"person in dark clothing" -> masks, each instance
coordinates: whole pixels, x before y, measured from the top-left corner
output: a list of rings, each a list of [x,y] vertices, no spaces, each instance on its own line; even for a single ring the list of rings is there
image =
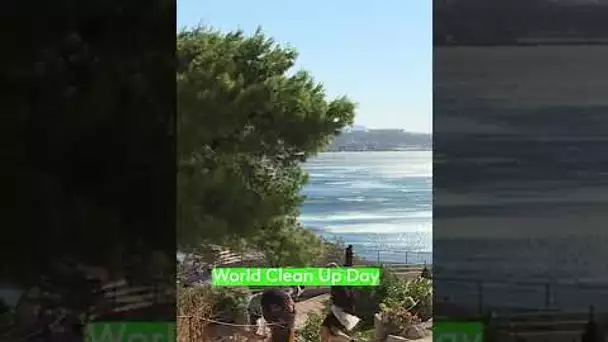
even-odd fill
[[[425,265],[421,273],[421,278],[428,279],[432,279],[432,274],[430,270],[428,269],[426,265]]]
[[[343,286],[334,286],[331,290],[331,300],[333,304],[339,307],[349,314],[356,315],[356,304],[358,297],[358,292],[354,290],[349,287]]]
[[[331,300],[332,304],[331,311],[324,320],[321,327],[321,342],[328,342],[332,336],[336,336],[342,333],[350,332],[360,320],[356,315],[356,305],[358,298],[358,292],[349,287],[341,286],[335,286],[331,288]],[[328,267],[338,267],[337,265],[332,263]]]
[[[295,304],[291,296],[284,291],[280,290],[268,290],[263,293],[261,298],[262,314],[265,320],[271,324],[272,342],[295,342],[295,316],[296,318]]]

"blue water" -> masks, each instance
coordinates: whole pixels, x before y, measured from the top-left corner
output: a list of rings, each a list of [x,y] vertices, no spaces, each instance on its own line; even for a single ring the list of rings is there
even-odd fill
[[[309,174],[309,184],[304,188],[304,193],[307,197],[301,212],[301,220],[304,225],[331,240],[339,239],[348,244],[353,244],[356,253],[368,258],[377,259],[380,248],[380,259],[384,262],[404,262],[408,250],[408,262],[430,262],[430,254],[421,252],[430,252],[432,248],[432,151],[403,151],[401,152],[346,152],[324,153],[308,161],[304,166]]]

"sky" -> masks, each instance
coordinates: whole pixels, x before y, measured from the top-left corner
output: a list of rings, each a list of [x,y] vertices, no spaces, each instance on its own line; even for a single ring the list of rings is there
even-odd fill
[[[432,0],[400,0],[366,1],[327,0],[289,1],[267,0],[255,1],[239,0],[178,0],[177,26],[181,28],[205,24],[224,31],[239,29],[252,32],[259,26],[279,43],[292,45],[300,52],[296,68],[308,70],[319,82],[323,83],[329,97],[347,95],[359,104],[355,123],[370,128],[397,128],[415,132],[432,132]]]

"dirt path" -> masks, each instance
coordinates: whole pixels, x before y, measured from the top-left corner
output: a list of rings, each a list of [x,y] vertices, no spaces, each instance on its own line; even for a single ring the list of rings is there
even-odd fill
[[[301,329],[305,325],[308,313],[313,312],[321,312],[324,307],[324,303],[330,298],[330,294],[324,294],[319,296],[318,296],[307,299],[296,303],[296,309],[297,315],[295,324],[297,329]]]

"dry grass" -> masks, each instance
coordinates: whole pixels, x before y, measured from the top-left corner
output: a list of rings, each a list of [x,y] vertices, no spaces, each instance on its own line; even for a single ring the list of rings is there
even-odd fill
[[[177,340],[180,342],[204,341],[204,335],[209,323],[206,319],[211,319],[213,315],[214,300],[211,293],[201,288],[190,288],[186,289],[179,289],[177,299]]]
[[[182,288],[178,289],[177,304],[177,342],[208,342],[228,339],[232,341],[251,340],[251,331],[242,325],[248,324],[247,307],[250,291],[244,288],[212,288],[205,285],[191,288]],[[227,322],[225,324],[216,324],[215,321]]]

